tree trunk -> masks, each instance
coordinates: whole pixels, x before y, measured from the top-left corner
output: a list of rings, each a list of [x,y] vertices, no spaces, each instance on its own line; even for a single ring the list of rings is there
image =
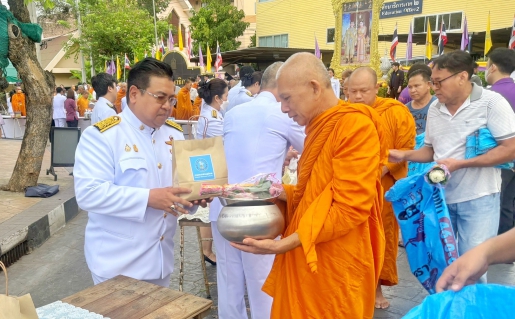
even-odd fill
[[[26,127],[19,155],[12,175],[8,184],[2,187],[3,190],[18,192],[24,191],[26,187],[36,185],[40,172],[51,125],[52,115],[52,102],[54,82],[53,75],[43,70],[37,59],[34,42],[21,34],[21,30],[17,26],[9,25],[9,58],[16,69],[23,83],[27,98],[27,112]],[[22,0],[8,0],[10,10],[20,22],[30,23],[29,11]]]

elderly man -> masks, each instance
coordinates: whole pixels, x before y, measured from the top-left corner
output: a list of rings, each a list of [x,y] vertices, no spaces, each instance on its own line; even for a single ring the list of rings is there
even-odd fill
[[[262,79],[262,91],[255,99],[250,102],[242,104],[228,113],[224,119],[224,145],[227,161],[229,177],[229,183],[236,183],[241,182],[257,174],[265,172],[275,173],[277,178],[281,178],[283,165],[289,147],[292,146],[302,153],[305,136],[304,129],[281,112],[281,104],[277,102],[277,88],[276,75],[283,62],[276,62],[267,68]],[[213,235],[217,252],[218,312],[219,318],[247,318],[244,296],[247,288],[250,303],[252,318],[270,318],[272,298],[264,293],[261,289],[271,269],[275,255],[260,256],[239,251],[220,235],[216,225],[217,215],[211,215]]]
[[[515,115],[509,104],[500,94],[490,91],[470,82],[473,71],[473,60],[468,53],[461,51],[454,51],[436,59],[433,66],[431,83],[438,100],[430,107],[426,127],[425,146],[418,150],[412,151],[390,150],[390,160],[397,162],[407,160],[415,162],[430,162],[434,160],[447,166],[452,175],[445,189],[446,203],[448,207],[453,228],[457,233],[459,254],[461,255],[496,235],[499,227],[499,219],[501,179],[501,171],[493,166],[515,160]],[[469,159],[465,159],[467,136],[474,134],[481,128],[487,128],[496,140],[498,146],[479,156]],[[486,283],[486,275],[479,280]]]
[[[155,59],[147,58],[133,66],[128,77],[129,91],[127,109],[119,115],[112,116],[86,129],[81,137],[77,150],[74,169],[76,198],[79,206],[88,212],[88,222],[85,233],[85,257],[95,285],[118,275],[122,275],[168,287],[174,263],[174,247],[173,238],[177,225],[177,216],[182,213],[194,212],[197,207],[178,195],[190,193],[190,189],[173,187],[172,178],[173,174],[169,143],[171,139],[184,140],[181,126],[167,119],[175,102],[173,72],[170,66]]]
[[[98,122],[117,114],[116,107],[112,104],[116,99],[117,95],[116,88],[116,82],[114,78],[109,74],[105,73],[100,73],[92,78],[92,85],[95,90],[97,102],[95,104],[91,119],[92,126]]]
[[[414,119],[406,106],[396,100],[377,97],[379,86],[377,82],[377,75],[374,70],[368,67],[362,67],[355,70],[349,78],[349,101],[352,103],[363,103],[373,108],[381,117],[386,134],[386,141],[389,148],[408,150],[414,149],[416,132]],[[382,294],[381,285],[391,286],[398,284],[397,263],[397,256],[399,237],[399,227],[396,220],[391,203],[385,201],[382,212],[382,218],[386,241],[385,259],[379,282],[377,286],[376,297],[376,308],[385,309],[389,307],[389,303]],[[382,168],[382,184],[384,192],[388,191],[394,184],[398,180],[407,176],[407,162],[398,164],[388,163]]]
[[[372,318],[374,311],[374,293],[383,261],[384,247],[384,235],[381,222],[382,194],[380,181],[382,164],[386,159],[386,150],[379,115],[366,105],[350,105],[336,97],[332,90],[329,76],[322,62],[311,53],[298,53],[289,58],[279,71],[277,78],[279,96],[282,103],[282,111],[300,125],[306,125],[306,141],[299,165],[298,185],[285,185],[285,191],[276,202],[284,211],[287,227],[281,240],[261,240],[245,239],[243,245],[230,244],[244,251],[259,254],[277,254],[270,274],[262,289],[273,298],[271,318]]]

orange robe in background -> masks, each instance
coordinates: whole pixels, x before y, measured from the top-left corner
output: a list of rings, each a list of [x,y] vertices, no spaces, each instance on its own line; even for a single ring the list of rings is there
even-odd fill
[[[77,101],[77,111],[79,112],[79,116],[81,117],[85,117],[84,116],[85,111],[89,108],[89,100],[81,96]]]
[[[193,115],[200,115],[200,113],[202,102],[202,97],[201,99],[198,95],[195,100],[192,108],[193,110]]]
[[[15,93],[12,97],[11,101],[13,110],[13,112],[21,112],[21,116],[26,116],[26,97],[24,93]]]
[[[394,99],[378,97],[373,107],[381,117],[385,133],[388,149],[407,150],[413,150],[415,145],[416,129],[413,117],[406,106],[400,102]],[[384,265],[380,277],[382,285],[391,286],[398,284],[397,264],[397,260],[399,236],[399,227],[390,202],[385,201],[382,212],[382,217],[386,241],[385,258]],[[389,171],[382,179],[381,182],[385,193],[394,185],[396,181],[406,177],[408,169],[407,162],[399,163],[385,163]]]
[[[175,109],[175,116],[172,116],[177,120],[188,120],[194,115],[193,112],[193,107],[191,101],[190,94],[190,90],[185,87],[182,87],[177,95],[177,106]]]
[[[331,319],[340,318],[372,318],[374,313],[375,291],[384,256],[384,237],[381,215],[383,196],[380,180],[382,166],[386,159],[386,150],[379,116],[369,106],[348,103],[340,100],[338,104],[315,118],[306,128],[305,147],[299,163],[298,185],[284,185],[288,202],[276,201],[285,216],[287,227],[283,235],[288,236],[296,232],[303,246],[276,256],[271,272],[263,287],[263,291],[273,297],[272,319],[303,318]]]
[[[126,91],[123,91],[123,93],[120,89],[117,93],[117,96],[114,105],[116,109],[116,112],[119,113],[122,111],[121,108],[121,101],[124,96],[126,96]]]

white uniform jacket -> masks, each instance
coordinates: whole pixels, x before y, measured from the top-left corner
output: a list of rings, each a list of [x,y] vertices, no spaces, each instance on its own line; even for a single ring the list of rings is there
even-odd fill
[[[205,103],[201,107],[200,117],[198,120],[197,136],[195,137],[198,139],[202,139],[204,130],[206,123],[205,119],[201,117],[207,118],[208,122],[208,128],[206,134],[206,138],[214,137],[223,135],[223,129],[224,117],[221,112],[212,107]]]
[[[95,275],[106,278],[111,278],[120,274],[141,280],[152,280],[164,278],[172,273],[174,265],[174,247],[173,238],[177,225],[177,220],[174,216],[147,206],[150,189],[172,186],[172,170],[171,139],[184,140],[183,132],[166,124],[155,130],[143,124],[134,114],[128,106],[123,112],[113,118],[121,119],[120,123],[102,132],[96,127],[92,126],[87,128],[82,135],[77,149],[74,170],[76,199],[79,207],[89,212],[85,235],[85,256],[89,268]],[[196,205],[189,211],[196,212]],[[99,126],[106,124],[102,121]]]
[[[66,117],[66,113],[64,105],[65,100],[68,99],[64,96],[60,94],[56,94],[53,98],[53,119],[65,119]]]
[[[117,114],[115,108],[113,104],[103,97],[100,97],[96,103],[95,104],[91,117],[91,125],[93,125],[100,121]]]
[[[227,107],[226,113],[230,111],[235,107],[239,105],[250,101],[254,99],[250,91],[248,91],[245,87],[241,86],[240,86],[237,91],[235,95],[230,100],[228,96],[229,102],[229,103]]]

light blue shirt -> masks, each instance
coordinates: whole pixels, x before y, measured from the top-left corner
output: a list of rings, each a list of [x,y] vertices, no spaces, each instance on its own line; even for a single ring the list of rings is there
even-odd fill
[[[227,109],[225,113],[227,113],[237,106],[250,101],[254,99],[250,91],[248,91],[245,87],[241,86],[240,86],[232,98],[228,97],[229,103],[227,107]]]
[[[239,106],[226,114],[224,122],[224,146],[227,162],[229,183],[239,183],[259,173],[275,173],[275,177],[280,181],[282,177],[283,164],[289,147],[293,146],[300,154],[303,150],[305,137],[304,127],[300,126],[281,111],[281,104],[277,102],[273,94],[265,91],[260,93],[254,100]],[[217,221],[221,206],[211,205],[210,216],[211,221]]]
[[[177,217],[147,206],[151,189],[173,186],[173,179],[171,146],[166,143],[172,140],[184,140],[183,132],[167,125],[156,129],[146,126],[134,114],[128,106],[124,111],[117,116],[121,118],[120,123],[102,132],[94,126],[88,127],[82,135],[76,151],[74,174],[76,199],[79,207],[88,212],[88,222],[86,227],[84,252],[89,269],[97,276],[108,278],[123,275],[141,280],[152,280],[164,278],[172,273],[174,265],[174,247],[173,238],[177,225]],[[196,211],[196,206],[189,211]]]

